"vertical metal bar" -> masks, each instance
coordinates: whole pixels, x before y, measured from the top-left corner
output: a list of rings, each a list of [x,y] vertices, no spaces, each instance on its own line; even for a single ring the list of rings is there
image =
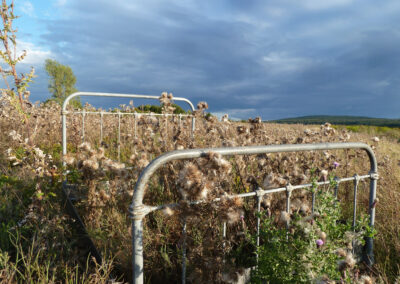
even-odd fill
[[[137,138],[137,125],[136,116],[136,112],[134,115],[134,137]]]
[[[262,196],[258,194],[257,195],[257,230],[256,251],[256,261],[258,265],[259,254],[260,236],[260,218],[261,206],[261,202]]]
[[[315,195],[316,197],[315,189],[313,189],[312,196],[312,213],[314,213],[315,207]]]
[[[186,278],[186,240],[187,236],[186,227],[186,217],[184,217],[183,224],[182,234],[183,236],[182,253],[182,284],[185,284]]]
[[[100,146],[103,141],[103,112],[101,112],[100,115]]]
[[[132,258],[133,272],[133,280],[135,284],[143,284],[143,228],[143,222],[142,218],[137,218],[139,219],[133,219],[132,224],[132,236],[133,254]]]
[[[120,138],[121,134],[120,136],[121,132],[120,130],[121,122],[121,114],[118,110],[118,160],[120,163],[120,152],[121,140],[120,142],[121,138],[120,140],[121,136]]]
[[[67,153],[67,132],[66,121],[66,117],[67,111],[64,111],[63,109],[62,114],[62,153],[64,158]],[[65,168],[66,164],[66,163],[63,158],[63,165]]]
[[[259,196],[257,196],[257,248],[259,247],[260,241],[260,217],[259,215],[261,211],[261,197]]]
[[[293,188],[291,184],[289,183],[286,187],[286,211],[289,215],[290,213],[290,200]],[[287,241],[289,237],[289,220],[288,219],[286,223],[287,237]]]
[[[192,125],[191,134],[192,138],[194,138],[195,126],[195,117],[193,113],[192,116],[193,114],[192,119]]]
[[[226,244],[226,231],[227,229],[226,222],[223,222],[223,248],[225,248]]]
[[[83,109],[82,116],[82,144],[85,140],[85,116],[86,112],[85,114],[85,109]]]
[[[334,195],[336,200],[338,199],[338,195],[339,183],[339,179],[336,175],[334,179],[336,182],[334,189]]]
[[[223,222],[222,234],[223,242],[222,240],[223,254],[223,264],[227,263],[226,262],[225,256],[226,240],[227,227],[226,222]]]
[[[288,192],[287,190],[286,205],[286,212],[289,213],[290,213],[290,200],[291,192]]]
[[[357,192],[358,186],[360,179],[358,175],[356,173],[354,176],[354,192],[353,209],[353,220],[352,227],[354,232],[356,224],[356,220],[357,202]]]
[[[377,165],[375,157],[373,154],[369,154],[369,155],[371,162],[371,169],[370,173],[371,177],[370,182],[370,190],[369,203],[370,217],[370,221],[369,225],[372,229],[374,228],[375,214],[375,208],[377,203],[376,194],[377,181],[379,177],[378,174],[377,169]],[[366,239],[365,250],[366,255],[365,255],[364,259],[367,265],[371,266],[374,262],[373,243],[373,238],[371,237],[367,237]]]
[[[181,129],[181,116],[183,115],[179,114],[179,129]]]
[[[165,127],[165,137],[168,138],[168,114],[166,114],[164,115]]]

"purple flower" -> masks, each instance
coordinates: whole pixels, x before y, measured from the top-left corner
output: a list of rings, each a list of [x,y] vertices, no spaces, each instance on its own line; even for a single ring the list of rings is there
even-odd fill
[[[341,165],[339,163],[335,161],[333,164],[333,166],[335,169]]]
[[[316,240],[316,244],[318,248],[322,246],[324,243],[325,242],[321,239],[317,239],[319,240]]]

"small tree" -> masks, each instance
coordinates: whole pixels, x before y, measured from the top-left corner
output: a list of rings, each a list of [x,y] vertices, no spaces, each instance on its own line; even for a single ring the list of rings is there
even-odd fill
[[[71,94],[78,91],[75,86],[76,82],[76,78],[72,70],[69,66],[61,64],[55,60],[47,59],[45,62],[45,69],[50,78],[49,79],[48,89],[52,95],[52,99],[61,104]],[[71,104],[76,107],[81,107],[80,100],[76,98],[71,101]]]
[[[34,75],[34,69],[32,66],[30,73],[17,75],[16,64],[22,61],[27,53],[25,49],[21,55],[17,56],[16,45],[17,45],[16,38],[16,34],[17,30],[12,28],[13,20],[17,18],[14,14],[14,2],[13,0],[9,6],[6,0],[2,0],[1,8],[0,12],[3,26],[0,30],[0,39],[3,45],[4,50],[0,50],[0,55],[6,66],[4,70],[2,65],[0,67],[0,72],[4,80],[5,86],[7,88],[0,88],[1,92],[7,96],[12,104],[18,111],[18,112],[24,116],[24,121],[27,121],[28,115],[24,109],[24,101],[27,101],[30,93],[27,91],[28,83],[31,82]],[[12,83],[10,84],[7,79],[8,77],[12,77]]]

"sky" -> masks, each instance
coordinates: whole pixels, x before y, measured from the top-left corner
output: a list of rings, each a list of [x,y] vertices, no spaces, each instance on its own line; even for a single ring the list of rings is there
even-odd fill
[[[15,0],[16,14],[20,16],[13,24],[18,27],[18,50],[27,49],[28,55],[18,68],[23,73],[31,66],[35,68],[37,77],[30,87],[32,101],[43,101],[51,96],[47,88],[48,78],[44,70],[44,60],[50,58],[70,66],[77,78],[77,88],[81,91],[88,91],[160,95],[164,91],[172,92],[174,96],[186,97],[196,104],[200,101],[208,102],[210,112],[220,115],[226,113],[231,117],[244,119],[259,116],[266,120],[307,115],[350,115],[393,118],[400,118],[400,1],[396,0],[267,0],[204,0],[200,1],[188,0],[138,0],[134,1],[116,0]],[[103,107],[111,101],[101,101]]]

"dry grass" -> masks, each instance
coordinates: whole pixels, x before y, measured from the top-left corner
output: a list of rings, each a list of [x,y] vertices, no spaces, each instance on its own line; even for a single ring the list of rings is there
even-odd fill
[[[196,113],[197,121],[195,140],[190,137],[190,119],[183,119],[181,129],[177,119],[158,119],[143,117],[137,120],[137,139],[133,131],[135,122],[133,116],[123,116],[121,120],[121,163],[116,163],[116,150],[118,117],[110,114],[104,121],[104,151],[100,149],[100,115],[85,118],[85,141],[90,141],[90,149],[85,146],[78,148],[82,141],[81,133],[82,115],[71,115],[68,124],[69,133],[68,148],[72,159],[69,167],[72,172],[70,181],[82,183],[81,193],[85,198],[78,207],[95,242],[109,257],[113,258],[117,270],[123,273],[126,280],[130,280],[131,271],[130,256],[131,246],[130,221],[127,210],[138,175],[148,162],[160,154],[174,149],[258,145],[354,141],[364,142],[373,146],[379,162],[378,203],[376,214],[376,227],[378,231],[375,243],[376,264],[373,269],[383,282],[392,282],[399,274],[400,252],[400,146],[393,131],[388,134],[373,131],[351,132],[345,129],[334,129],[329,126],[280,125],[263,123],[218,122],[214,117],[205,118],[200,110]],[[315,169],[319,177],[324,169],[341,177],[368,173],[369,168],[366,153],[352,150],[321,153],[275,154],[254,156],[210,157],[187,162],[173,162],[160,169],[152,179],[146,193],[144,203],[153,205],[167,203],[180,202],[180,206],[172,211],[151,213],[145,220],[145,267],[147,280],[153,282],[167,279],[171,282],[178,281],[180,272],[181,228],[181,219],[186,218],[188,225],[188,240],[189,280],[202,282],[215,281],[227,270],[240,267],[246,261],[239,259],[254,250],[244,232],[255,233],[254,200],[229,202],[197,206],[195,211],[188,207],[186,201],[201,198],[208,200],[226,194],[240,193],[253,190],[256,185],[280,186],[304,183],[310,178],[310,170]],[[32,107],[29,131],[10,107],[0,107],[0,127],[4,134],[0,140],[0,169],[2,175],[13,175],[36,181],[40,185],[33,193],[48,192],[49,184],[57,184],[61,180],[60,141],[60,108],[56,105]],[[279,220],[279,212],[284,209],[284,194],[274,194],[268,205],[270,212]],[[366,212],[365,208],[368,203],[368,184],[360,184],[359,213]],[[352,184],[341,185],[340,198],[344,203],[351,204],[352,194]],[[228,238],[222,247],[221,224],[228,221]],[[310,195],[303,192],[294,194],[293,198],[309,204]],[[35,147],[44,150],[45,157],[41,160],[36,157]],[[12,130],[21,135],[20,139],[9,134]],[[341,165],[336,171],[332,166],[335,160]],[[373,136],[379,136],[380,142],[372,141]],[[164,102],[169,112],[167,96]],[[9,160],[13,154],[19,160]],[[226,263],[222,259],[230,259],[232,263]]]

